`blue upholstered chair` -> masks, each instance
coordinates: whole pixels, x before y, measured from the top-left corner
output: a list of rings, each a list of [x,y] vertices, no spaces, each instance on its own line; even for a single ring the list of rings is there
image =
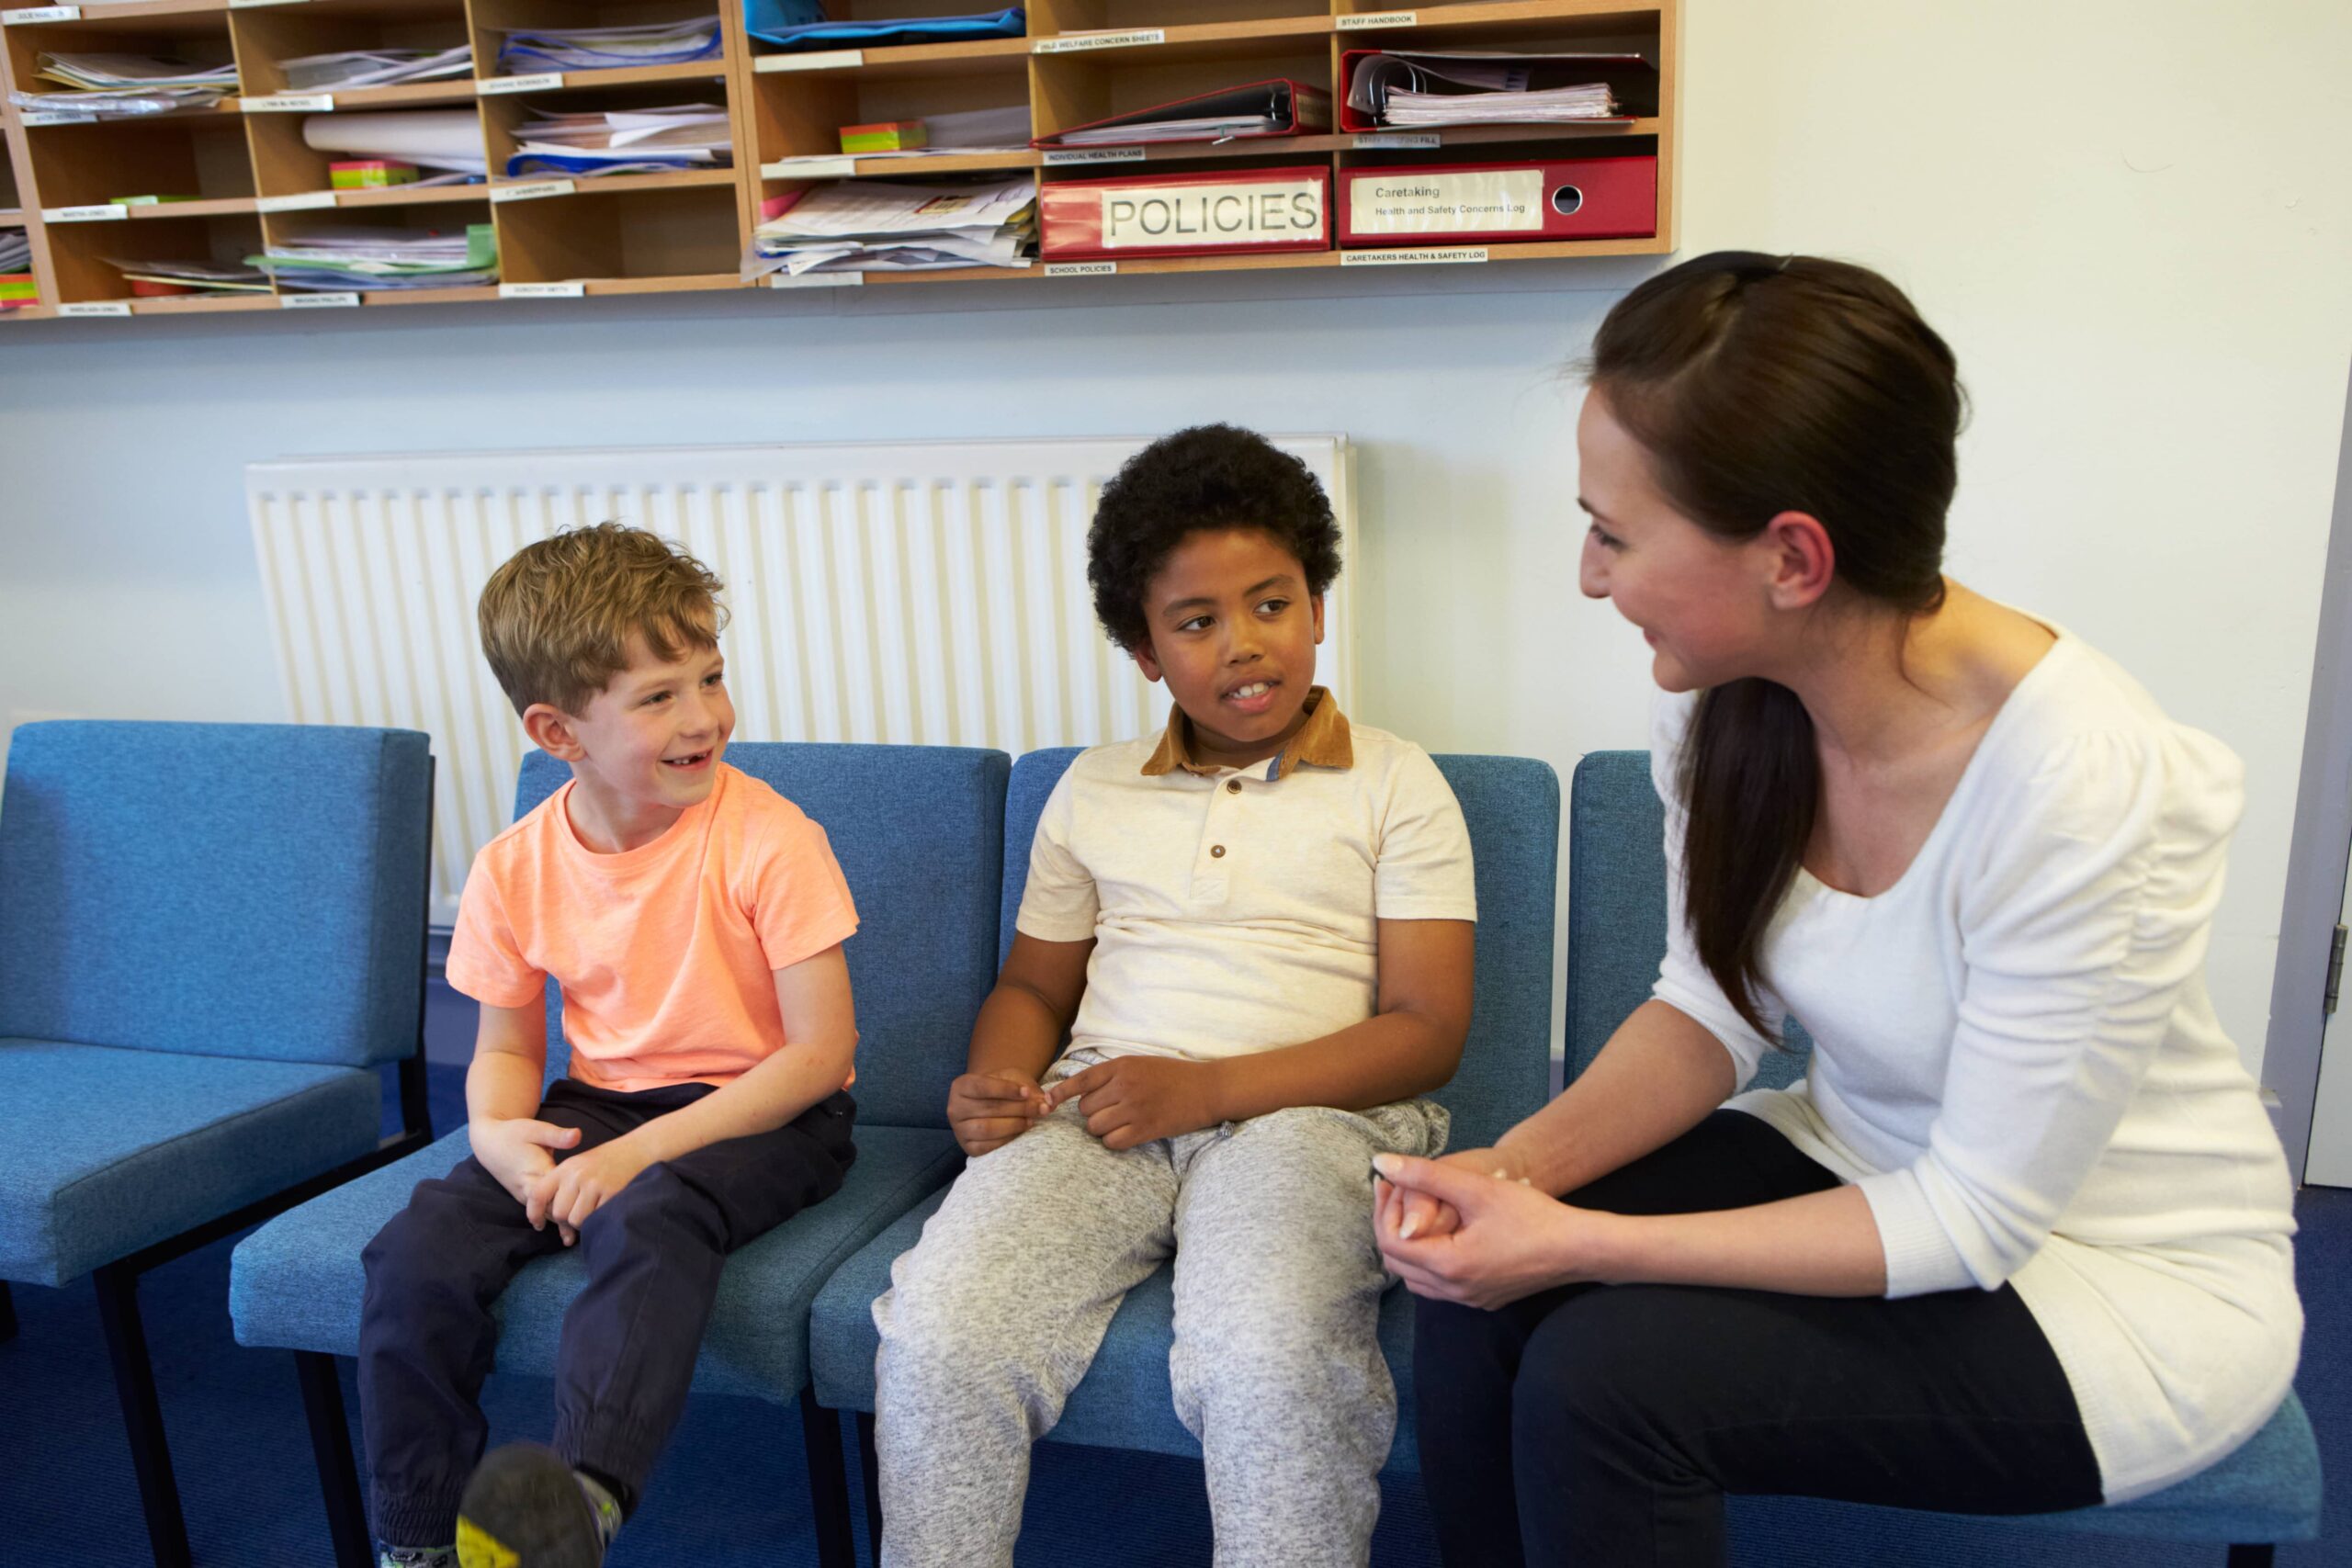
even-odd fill
[[[1647,752],[1591,753],[1577,769],[1572,784],[1566,1007],[1566,1072],[1571,1078],[1590,1062],[1617,1026],[1649,996],[1667,942],[1662,808],[1652,784]],[[2271,1562],[2273,1543],[2316,1539],[2320,1521],[2321,1488],[2317,1446],[2301,1404],[2291,1393],[2275,1416],[2241,1448],[2208,1470],[2161,1492],[2126,1504],[2055,1514],[2018,1517],[2010,1523],[2039,1529],[2228,1545],[2231,1568],[2254,1568]],[[1757,1083],[1781,1087],[1803,1075],[1805,1042],[1792,1031],[1792,1050],[1769,1057]]]
[[[944,1123],[944,1084],[962,1068],[972,1021],[994,977],[1007,757],[992,750],[896,746],[735,743],[727,761],[773,785],[824,827],[858,905],[861,930],[846,945],[862,1039],[857,1055],[858,1157],[840,1191],[729,1258],[697,1365],[695,1388],[802,1404],[820,1559],[830,1568],[849,1568],[854,1555],[837,1422],[820,1419],[808,1396],[808,1303],[834,1268],[958,1169],[961,1157]],[[230,1303],[239,1342],[297,1352],[339,1568],[367,1568],[373,1559],[334,1358],[356,1353],[364,1280],[360,1251],[424,1178],[442,1176],[469,1152],[462,1129],[412,1157],[285,1214],[238,1246],[233,1257]],[[528,1265],[501,1299],[497,1371],[550,1376],[563,1313],[585,1279],[577,1253],[566,1253]],[[516,815],[528,811],[570,776],[563,765],[534,751],[517,781]],[[548,1073],[559,1075],[568,1055],[551,1007]]]
[[[179,1568],[190,1555],[135,1293],[142,1272],[428,1141],[420,1048],[432,784],[426,736],[408,731],[286,726],[49,722],[15,730],[0,819],[0,1096],[10,1131],[0,1142],[0,1280],[55,1286],[93,1275],[156,1563]],[[400,1061],[406,1131],[380,1141],[381,1064]],[[16,1332],[5,1283],[0,1283],[0,1339]]]
[[[1544,1104],[1548,1086],[1549,1024],[1559,808],[1558,779],[1548,764],[1518,758],[1462,756],[1436,759],[1463,807],[1475,850],[1478,908],[1476,1011],[1460,1070],[1437,1098],[1451,1110],[1453,1146],[1483,1145]],[[1199,1446],[1174,1414],[1169,1364],[1172,1337],[1172,1272],[1165,1265],[1127,1295],[1112,1320],[1098,1355],[1048,1440],[1197,1457]],[[913,1209],[844,1264],[819,1294],[809,1326],[817,1400],[831,1408],[859,1413],[869,1527],[878,1540],[878,1503],[873,1467],[872,1418],[876,1336],[870,1307],[888,1284],[891,1261],[912,1247],[944,1191]],[[1026,754],[1014,767],[1006,815],[1001,949],[1009,952],[1027,870],[1028,852],[1045,801],[1077,751],[1059,750]],[[1388,1466],[1398,1472],[1419,1468],[1412,1429],[1412,1297],[1400,1288],[1385,1296],[1378,1335],[1397,1384],[1401,1416]],[[940,1077],[932,1091],[944,1102],[948,1077]]]

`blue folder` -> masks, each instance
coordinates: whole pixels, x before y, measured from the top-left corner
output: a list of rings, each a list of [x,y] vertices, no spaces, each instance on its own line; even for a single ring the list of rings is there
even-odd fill
[[[1025,10],[1019,6],[967,16],[862,21],[824,20],[820,0],[745,0],[746,29],[753,37],[786,50],[957,42],[1025,35]]]

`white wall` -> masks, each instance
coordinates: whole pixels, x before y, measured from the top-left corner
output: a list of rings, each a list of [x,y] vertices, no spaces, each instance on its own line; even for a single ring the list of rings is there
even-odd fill
[[[513,446],[1148,433],[1214,416],[1285,430],[1341,430],[1362,444],[1363,715],[1442,749],[1522,751],[1567,770],[1585,749],[1643,744],[1646,660],[1622,622],[1575,594],[1573,390],[1555,374],[1645,264],[1593,263],[1341,278],[1240,277],[442,310],[336,320],[12,324],[0,341],[0,719],[41,713],[232,719],[283,717],[240,494],[243,462],[305,453]],[[1843,254],[1892,273],[1955,346],[1976,405],[1952,528],[1956,575],[2062,622],[2122,660],[2182,718],[2221,734],[2250,765],[2250,807],[2211,959],[2221,1012],[2252,1058],[2261,1050],[2352,325],[2352,9],[2335,0],[2100,3],[1690,0],[1686,28],[1684,254],[1726,245]]]

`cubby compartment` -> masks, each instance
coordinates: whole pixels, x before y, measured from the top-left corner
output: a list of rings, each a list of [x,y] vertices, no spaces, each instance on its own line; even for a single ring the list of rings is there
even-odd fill
[[[442,51],[471,46],[472,35],[462,0],[306,0],[300,4],[252,6],[236,10],[231,17],[244,94],[249,96],[288,94],[333,96],[338,108],[437,103],[471,103],[474,94],[472,63],[452,76],[384,85],[359,85],[290,79],[285,62],[322,55],[383,50]]]
[[[583,185],[570,194],[501,202],[495,208],[504,281],[510,284],[583,284],[596,294],[738,285],[743,243],[731,181],[684,183],[698,176],[618,176],[602,186]]]
[[[469,11],[473,29],[477,77],[486,80],[503,77],[578,76],[613,84],[629,81],[724,79],[728,66],[722,52],[715,50],[707,59],[662,63],[577,64],[565,66],[531,59],[502,64],[501,52],[513,30],[540,28],[569,29],[634,27],[708,19],[718,22],[723,39],[729,28],[728,11],[741,0],[470,0]]]
[[[50,223],[45,228],[60,299],[69,303],[133,300],[138,295],[119,263],[175,262],[227,269],[241,268],[261,250],[260,220],[249,214],[193,217],[165,212],[163,216],[101,222]],[[141,313],[261,307],[270,302],[266,288],[259,293],[195,294],[136,299]]]
[[[1174,35],[1199,30],[1290,32],[1303,37],[1328,34],[1331,28],[1330,0],[1185,0],[1181,5],[1166,0],[1026,0],[1031,37],[1048,38],[1068,34],[1159,29]]]
[[[753,135],[763,166],[786,159],[842,159],[842,128],[1001,110],[1008,127],[985,152],[933,150],[921,156],[871,160],[856,172],[932,175],[952,172],[1030,167],[1037,161],[1026,145],[1034,130],[1028,111],[1029,63],[1025,54],[961,44],[871,54],[862,65],[818,70],[775,69],[779,64],[820,57],[772,56],[758,60],[752,90]]]
[[[208,112],[119,118],[85,124],[31,126],[25,130],[32,183],[42,209],[51,211],[139,198],[161,198],[167,202],[233,203],[249,200],[256,194],[244,126],[236,116]]]
[[[1087,52],[1038,58],[1033,63],[1033,98],[1036,137],[1043,138],[1115,116],[1126,115],[1204,95],[1272,80],[1288,80],[1307,90],[1329,94],[1332,91],[1330,54],[1321,40],[1269,39]],[[1256,138],[1262,145],[1276,146],[1285,138]]]

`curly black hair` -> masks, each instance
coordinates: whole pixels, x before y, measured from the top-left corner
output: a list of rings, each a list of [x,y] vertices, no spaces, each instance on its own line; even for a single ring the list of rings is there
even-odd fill
[[[1102,491],[1088,538],[1088,576],[1098,618],[1114,645],[1129,650],[1149,643],[1144,599],[1150,581],[1186,536],[1197,531],[1244,528],[1262,530],[1300,560],[1310,593],[1324,594],[1341,570],[1340,535],[1328,497],[1305,464],[1248,430],[1220,423],[1189,427],[1157,440],[1127,461]]]

